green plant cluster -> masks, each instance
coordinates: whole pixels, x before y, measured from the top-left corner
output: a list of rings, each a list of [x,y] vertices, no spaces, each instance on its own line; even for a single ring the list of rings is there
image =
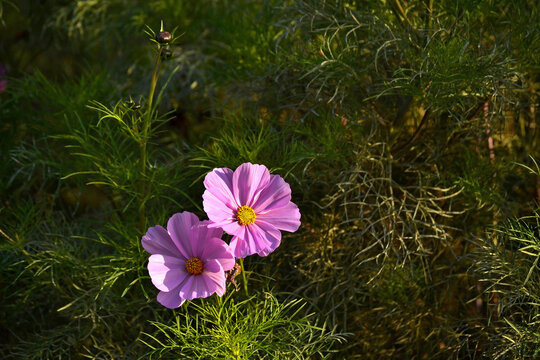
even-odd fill
[[[0,90],[0,327],[2,359],[490,359],[533,359],[539,357],[540,162],[539,101],[540,6],[534,0],[330,0],[243,0],[222,2],[209,0],[11,2],[0,0],[0,66],[7,72],[5,90]],[[300,208],[302,225],[296,233],[284,235],[281,247],[265,258],[253,256],[244,261],[250,294],[229,285],[225,296],[190,301],[175,311],[160,306],[146,268],[148,257],[139,240],[149,226],[164,224],[173,213],[190,210],[202,218],[202,178],[214,167],[234,168],[245,162],[263,164],[291,184],[293,200]],[[161,20],[174,39],[166,47],[153,41]]]

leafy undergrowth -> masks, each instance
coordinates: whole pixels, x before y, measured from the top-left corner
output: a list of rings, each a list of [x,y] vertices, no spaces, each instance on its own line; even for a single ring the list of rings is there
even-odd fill
[[[258,359],[527,359],[539,357],[538,306],[540,242],[538,210],[539,182],[538,88],[539,8],[535,1],[334,1],[290,0],[221,2],[172,0],[123,2],[63,1],[13,3],[0,0],[1,33],[0,67],[0,296],[2,304],[0,357],[7,359],[134,359],[141,358]],[[202,178],[215,167],[235,168],[245,162],[263,164],[290,183],[293,202],[300,207],[302,225],[296,233],[284,233],[281,247],[266,257],[250,256],[244,261],[247,284],[238,276],[240,291],[229,285],[225,296],[194,300],[173,311],[160,306],[147,270],[148,255],[139,242],[149,226],[164,225],[172,214],[187,210],[204,219]],[[160,19],[174,34],[170,57],[160,55],[144,33],[145,25],[157,32]],[[152,78],[158,79],[155,94],[151,94]]]

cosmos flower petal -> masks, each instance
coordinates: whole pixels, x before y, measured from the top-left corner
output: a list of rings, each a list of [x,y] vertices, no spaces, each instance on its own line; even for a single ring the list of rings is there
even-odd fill
[[[239,258],[243,258],[256,253],[262,252],[266,249],[272,249],[267,254],[279,246],[281,239],[281,233],[273,225],[263,222],[256,222],[255,224],[244,226],[244,233],[239,236],[233,237],[229,246],[235,257]]]
[[[190,235],[192,226],[199,223],[199,220],[195,214],[188,212],[184,212],[175,214],[170,218],[167,224],[167,230],[172,240],[178,249],[186,259],[193,257],[193,250],[191,247]]]
[[[249,256],[247,246],[245,242],[237,236],[233,236],[229,244],[231,251],[235,257],[236,258],[243,258]]]
[[[257,213],[261,211],[269,210],[284,207],[291,201],[291,190],[289,184],[286,183],[280,175],[271,175],[270,183],[259,193],[256,199],[254,199],[253,208]]]
[[[242,225],[240,225],[236,220],[233,222],[225,221],[218,223],[214,222],[210,222],[208,225],[209,228],[220,228],[228,234],[231,235],[236,235],[240,233],[243,233],[244,230]]]
[[[143,247],[148,253],[153,254],[162,254],[172,256],[180,256],[181,254],[176,246],[173,242],[167,231],[163,227],[158,225],[159,226],[150,227],[147,232],[143,237],[141,241]]]
[[[221,265],[224,271],[230,270],[234,267],[235,261],[233,254],[228,245],[223,241],[217,238],[208,238],[206,245],[201,255],[201,259],[205,264],[213,259],[217,260]]]
[[[161,291],[160,291],[157,297],[158,302],[162,305],[170,309],[172,309],[180,307],[185,301],[185,299],[181,298],[178,294],[179,288],[175,289],[169,292]]]
[[[212,224],[213,223],[209,220],[205,220],[200,222],[200,225],[198,230],[199,232],[198,236],[200,239],[215,238],[221,239],[221,238],[223,234],[223,230],[220,228],[215,228],[208,226]]]
[[[297,206],[294,203],[290,202],[284,207],[280,208],[271,210],[258,214],[257,220],[260,220],[273,225],[277,229],[286,231],[291,232],[295,232],[299,227],[301,223],[300,220],[301,215]]]
[[[227,224],[236,221],[235,214],[236,208],[233,210],[207,190],[203,193],[203,207],[209,219],[210,220],[215,223],[220,223]]]
[[[246,229],[244,239],[247,243],[252,252],[253,253],[257,252],[269,245],[266,240],[265,236],[261,232],[258,224],[253,224],[245,227]]]
[[[205,298],[214,293],[216,288],[208,287],[205,280],[207,276],[201,275],[197,275],[199,276],[194,276],[195,280],[194,282],[193,293],[194,294],[193,298]]]
[[[166,291],[170,291],[181,284],[189,274],[185,268],[185,261],[177,257],[172,257],[167,255],[155,254],[149,257],[148,269],[152,282],[159,290]]]
[[[232,191],[233,187],[232,183],[233,175],[233,171],[228,168],[216,168],[211,172],[207,174],[204,180],[204,184],[208,192],[212,194],[214,198],[215,198],[225,205],[231,209],[235,209],[239,207],[239,206],[236,202]]]
[[[220,243],[226,246],[226,244],[220,239],[223,234],[223,230],[219,228],[207,228],[210,223],[208,220],[197,223],[199,224],[192,226],[191,231],[189,238],[190,243],[192,251],[192,256],[202,259],[202,255],[205,249],[209,247],[216,246],[220,247]],[[212,244],[208,244],[208,241],[213,238],[216,238],[217,242],[213,242]]]
[[[224,231],[230,235],[241,235],[244,231],[244,226],[240,225],[238,222],[234,222],[234,223],[223,225],[222,228]]]
[[[224,295],[226,284],[226,280],[223,268],[221,264],[218,260],[211,260],[206,263],[205,269],[203,273],[207,288],[212,289],[212,292],[216,292],[220,296]]]
[[[270,180],[270,174],[267,168],[263,165],[245,163],[241,165],[234,171],[232,179],[233,193],[237,203],[240,206],[246,205],[251,207],[253,198],[266,187]]]
[[[257,252],[261,256],[266,256],[273,251],[280,245],[281,241],[281,233],[273,224],[262,221],[257,221],[257,229],[259,233],[259,237],[263,239],[267,246]]]
[[[208,289],[204,279],[205,275],[198,275],[190,276],[186,283],[181,287],[179,295],[183,298],[187,300],[192,300],[196,298],[204,298],[208,296],[216,290],[214,289]],[[212,292],[209,290],[213,290]]]
[[[191,295],[192,293],[193,284],[195,277],[196,276],[188,276],[182,286],[179,290],[179,296],[184,299],[192,299],[195,297]]]
[[[236,223],[236,220],[232,221],[233,220],[226,220],[219,222],[215,222],[211,220],[210,219],[210,223],[208,225],[209,228],[219,228],[224,230],[223,227],[231,224]]]
[[[257,253],[259,256],[264,257],[268,255],[272,252],[274,251],[270,248],[266,248],[262,250]]]

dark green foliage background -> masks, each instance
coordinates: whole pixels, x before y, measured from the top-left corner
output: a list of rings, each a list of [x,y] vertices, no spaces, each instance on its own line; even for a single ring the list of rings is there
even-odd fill
[[[7,68],[7,90],[0,94],[0,358],[5,359],[128,359],[147,358],[292,359],[540,359],[540,267],[539,199],[540,191],[538,99],[540,39],[540,8],[534,0],[407,0],[323,1],[304,0],[12,1],[0,0],[0,65]],[[147,256],[139,242],[146,226],[163,225],[174,212],[193,211],[202,219],[202,179],[213,167],[235,167],[246,161],[263,164],[289,182],[302,215],[302,227],[294,234],[284,233],[282,245],[270,256],[246,258],[250,294],[229,290],[225,297],[192,301],[174,312],[160,306],[146,269]],[[164,90],[146,139],[132,134],[137,113],[125,105],[130,98],[146,106],[155,53],[144,32],[145,24],[158,31],[161,19],[169,31],[176,27],[172,58],[164,63],[157,91]]]

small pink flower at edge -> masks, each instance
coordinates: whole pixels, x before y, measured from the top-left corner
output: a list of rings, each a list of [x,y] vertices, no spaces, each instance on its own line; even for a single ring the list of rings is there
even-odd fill
[[[216,293],[220,296],[224,295],[226,284],[225,271],[233,268],[235,263],[234,257],[228,245],[221,239],[222,233],[221,229],[208,228],[209,221],[200,221],[195,214],[188,212],[174,214],[169,220],[166,229],[160,226],[150,227],[141,240],[143,248],[151,254],[148,265],[148,269],[152,282],[160,291],[157,297],[158,302],[169,309],[180,307],[186,300],[191,300],[195,298],[204,298]]]
[[[219,227],[234,237],[229,245],[236,258],[242,258],[256,253],[263,257],[276,249],[281,241],[281,230],[292,232],[296,231],[300,225],[300,213],[298,208],[291,200],[291,188],[279,175],[271,175],[264,165],[244,163],[233,172],[230,168],[217,168],[206,175],[204,182],[206,189],[203,195],[203,207],[211,222],[210,227]]]

